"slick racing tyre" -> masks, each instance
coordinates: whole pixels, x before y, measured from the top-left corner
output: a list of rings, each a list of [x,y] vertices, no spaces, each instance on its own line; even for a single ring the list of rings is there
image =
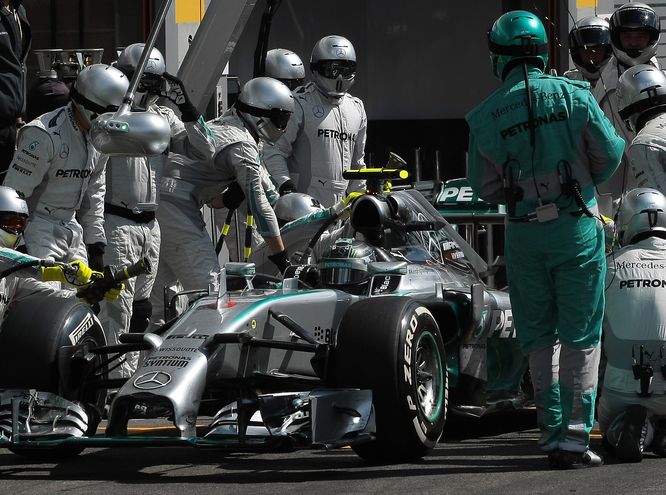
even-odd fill
[[[434,447],[442,434],[447,413],[447,372],[444,346],[438,325],[429,311],[409,298],[388,296],[363,300],[353,305],[346,313],[339,327],[336,346],[332,354],[330,373],[335,386],[372,389],[376,418],[376,440],[353,446],[354,451],[363,458],[372,461],[406,461],[420,459]]]
[[[0,330],[0,389],[30,389],[57,394],[68,400],[82,403],[88,416],[87,435],[94,434],[100,421],[99,411],[103,408],[106,391],[83,387],[80,377],[77,373],[78,366],[63,354],[66,349],[70,350],[70,357],[73,348],[87,344],[88,348],[100,347],[106,344],[103,329],[89,307],[77,299],[52,296],[32,296],[22,300],[11,309]],[[35,457],[71,456],[79,453],[84,449],[78,445],[46,448],[10,447],[14,453]],[[102,357],[96,356],[91,364],[96,369],[97,379],[104,379],[104,368],[100,367]]]

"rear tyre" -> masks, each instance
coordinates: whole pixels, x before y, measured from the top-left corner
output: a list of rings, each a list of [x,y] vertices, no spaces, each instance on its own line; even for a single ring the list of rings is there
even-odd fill
[[[448,405],[447,386],[448,379],[444,346],[437,323],[427,309],[409,298],[388,296],[363,300],[353,305],[346,313],[339,327],[336,346],[331,357],[330,377],[336,387],[349,387],[372,390],[376,417],[376,440],[353,446],[354,451],[363,458],[372,461],[407,461],[420,459],[434,447],[442,434]]]

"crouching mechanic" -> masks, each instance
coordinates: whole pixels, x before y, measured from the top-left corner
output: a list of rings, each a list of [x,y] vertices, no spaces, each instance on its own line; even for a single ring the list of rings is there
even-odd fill
[[[92,268],[102,271],[103,267],[101,257],[106,243],[103,214],[105,187],[105,160],[88,141],[87,134],[93,120],[101,113],[117,110],[128,88],[128,79],[118,70],[102,63],[85,67],[78,75],[71,92],[72,101],[67,105],[43,115],[29,123],[19,131],[17,148],[4,184],[14,188],[26,198],[30,212],[30,218],[25,234],[25,242],[28,254],[41,259],[52,259],[65,262],[75,260],[90,261]]]
[[[160,229],[156,216],[159,197],[159,184],[168,153],[158,155],[127,157],[109,157],[106,169],[106,192],[104,200],[104,226],[107,243],[104,255],[105,264],[119,266],[147,258],[154,269],[149,273],[128,280],[120,298],[112,303],[102,303],[99,317],[106,334],[107,343],[115,345],[119,334],[127,332],[145,332],[150,321],[152,310],[149,299],[157,271],[160,247]],[[180,81],[167,73],[164,58],[160,51],[153,47],[148,64],[140,80],[136,97],[139,106],[166,119],[171,129],[170,152],[203,161],[209,160],[213,156],[214,148],[211,134],[200,114],[190,101]],[[133,77],[145,44],[135,43],[125,48],[119,55],[116,66],[129,80]],[[127,353],[123,365],[112,372],[128,378],[137,367],[138,353]],[[158,97],[162,93],[176,104],[181,114],[179,119],[171,108],[156,104]],[[169,90],[164,91],[166,83]]]
[[[101,273],[95,272],[79,259],[69,263],[71,270],[63,270],[62,266],[46,267],[33,267],[18,271],[0,279],[0,320],[2,320],[9,305],[12,301],[37,293],[56,295],[67,297],[74,297],[75,292],[69,290],[63,291],[56,289],[53,285],[42,282],[59,282],[66,283],[79,288],[88,284],[97,276],[102,277]],[[28,218],[28,207],[24,199],[12,188],[5,186],[0,186],[0,271],[10,268],[16,264],[35,259],[14,250],[21,240]],[[105,297],[109,299],[117,298],[123,287],[117,287],[106,293]]]
[[[259,139],[272,143],[283,133],[294,107],[292,94],[285,85],[272,78],[260,77],[249,81],[243,86],[236,104],[221,117],[208,123],[214,135],[216,151],[212,161],[197,161],[185,159],[180,163],[168,161],[161,183],[161,203],[157,215],[162,231],[162,243],[157,277],[151,297],[154,313],[153,323],[158,324],[162,315],[157,308],[163,308],[163,288],[178,279],[186,290],[207,288],[211,283],[216,284],[220,269],[214,246],[206,231],[200,208],[205,204],[220,200],[215,206],[229,206],[222,191],[231,192],[230,185],[235,181],[247,200],[258,229],[273,254],[269,257],[282,273],[289,264],[288,257],[281,238],[276,217],[264,191],[257,144]]]
[[[666,305],[663,294],[666,277],[666,197],[656,189],[638,188],[629,192],[623,200],[618,213],[618,234],[622,248],[607,260],[606,303],[604,319],[604,348],[607,362],[598,412],[599,426],[607,444],[619,459],[626,462],[641,462],[643,452],[650,450],[662,457],[666,455]]]

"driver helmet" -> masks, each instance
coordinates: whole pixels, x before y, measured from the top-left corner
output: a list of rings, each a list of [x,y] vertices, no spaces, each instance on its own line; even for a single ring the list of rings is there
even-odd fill
[[[151,52],[141,77],[137,90],[138,99],[143,106],[147,107],[156,102],[160,93],[164,88],[165,83],[163,77],[166,70],[165,60],[162,54],[157,48],[153,48]],[[124,48],[119,54],[115,66],[121,71],[131,80],[138,65],[143,51],[145,47],[145,43],[134,43]]]
[[[643,3],[631,2],[621,6],[611,15],[609,23],[612,47],[615,57],[626,66],[648,63],[656,54],[660,35],[660,18],[651,7]],[[642,49],[627,49],[623,48],[620,37],[622,32],[647,32],[649,36],[648,45]]]
[[[617,94],[619,113],[620,117],[627,122],[631,130],[638,132],[649,118],[657,111],[666,112],[666,75],[660,70],[648,64],[641,64],[630,67],[618,79]]]
[[[488,34],[488,43],[493,72],[496,77],[503,81],[507,76],[510,70],[518,63],[531,63],[541,70],[545,70],[548,62],[548,43],[546,31],[540,19],[533,13],[521,10],[506,12],[496,20]]]
[[[609,60],[612,53],[609,24],[607,20],[594,16],[589,16],[577,21],[574,25],[569,34],[569,50],[573,63],[586,79],[598,79],[600,72]],[[588,53],[599,54],[600,61],[592,60]],[[586,55],[581,56],[581,49],[586,50]]]
[[[0,245],[7,248],[14,249],[18,246],[27,223],[29,213],[27,203],[17,191],[7,186],[0,186]]]
[[[76,108],[88,125],[99,115],[106,112],[115,112],[122,103],[129,86],[128,78],[119,70],[106,64],[93,64],[81,70],[71,90],[70,95]]]
[[[316,198],[304,193],[293,192],[282,196],[277,201],[274,209],[280,227],[285,224],[294,220],[319,211],[323,211],[324,209],[320,202]]]
[[[332,98],[338,99],[343,97],[354,83],[357,63],[355,50],[351,42],[342,36],[330,35],[319,40],[315,45],[311,54],[310,67],[314,83],[322,93]]]
[[[257,77],[244,84],[235,104],[236,110],[256,135],[268,144],[274,144],[286,130],[289,119],[294,110],[294,100],[290,90],[282,83],[274,78],[266,77]]]
[[[266,55],[265,66],[265,75],[276,79],[283,83],[292,91],[303,84],[305,77],[305,70],[302,61],[298,55],[292,51],[280,48],[276,48],[268,51]]]
[[[659,190],[648,188],[636,188],[627,193],[623,200],[619,209],[617,221],[619,242],[623,246],[637,242],[650,236],[657,236],[666,238],[666,198]]]
[[[324,252],[317,265],[322,285],[326,287],[341,290],[352,294],[361,295],[367,293],[369,281],[368,263],[376,261],[376,256],[373,247],[362,241],[349,238],[336,239],[334,244]]]

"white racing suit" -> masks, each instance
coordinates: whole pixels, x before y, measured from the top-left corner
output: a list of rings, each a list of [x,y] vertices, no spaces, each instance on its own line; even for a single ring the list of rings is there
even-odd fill
[[[211,283],[216,285],[220,269],[213,242],[206,231],[200,208],[210,201],[234,181],[237,181],[244,193],[258,230],[262,236],[276,237],[280,234],[277,220],[264,190],[257,144],[233,108],[218,119],[208,122],[215,144],[215,155],[213,160],[197,161],[177,156],[181,163],[169,158],[160,186],[161,202],[157,215],[162,231],[162,243],[157,277],[151,297],[153,312],[153,325],[158,325],[163,317],[164,305],[164,287],[172,284],[174,280],[179,280],[185,290],[207,289]]]
[[[631,144],[636,134],[627,128],[626,124],[619,115],[619,108],[617,96],[617,89],[619,77],[628,67],[623,66],[613,55],[603,69],[600,77],[592,91],[593,95],[606,116],[615,128],[618,135],[625,140],[625,150]],[[613,200],[617,200],[624,191],[628,191],[638,186],[625,152],[619,167],[611,178],[597,187],[598,193],[612,193]],[[659,69],[658,63],[654,57],[650,63]]]
[[[627,150],[627,154],[637,183],[635,187],[645,187],[657,189],[666,195],[666,113],[662,113],[648,121],[638,133]]]
[[[106,170],[105,229],[107,244],[104,255],[105,265],[121,266],[134,263],[146,257],[151,265],[151,272],[124,281],[125,288],[114,302],[101,301],[99,318],[105,331],[107,343],[118,344],[118,335],[130,331],[144,332],[151,317],[150,298],[158,268],[160,245],[160,226],[155,216],[159,199],[159,185],[166,160],[169,152],[180,154],[199,160],[209,160],[215,151],[212,138],[203,118],[193,122],[183,123],[170,108],[152,104],[148,110],[165,118],[171,126],[170,149],[161,155],[134,157],[109,157]],[[111,372],[111,378],[128,378],[137,369],[139,352],[127,353],[122,365]]]
[[[48,258],[66,262],[77,260],[87,261],[86,244],[106,243],[103,222],[103,204],[105,192],[105,156],[101,156],[87,140],[87,135],[75,124],[72,103],[45,114],[26,125],[19,131],[16,151],[3,185],[16,189],[26,197],[30,213],[29,222],[24,235],[27,250],[30,255],[44,259]]]
[[[265,145],[263,151],[263,161],[268,171],[280,187],[287,179],[293,182],[297,191],[308,194],[319,200],[324,207],[330,207],[345,197],[349,184],[342,176],[343,171],[364,167],[364,153],[367,125],[367,117],[361,100],[348,94],[339,99],[330,98],[321,93],[312,82],[293,91],[295,110],[289,121],[285,134],[273,145]],[[362,184],[353,184],[348,189],[355,190],[362,188]]]
[[[666,363],[666,354],[662,348],[666,343],[666,239],[650,237],[634,244],[626,246],[607,259],[606,303],[604,321],[604,348],[607,359],[603,388],[598,409],[598,419],[601,431],[608,438],[614,436],[612,422],[632,405],[637,404],[646,407],[650,426],[661,416],[666,416],[666,381],[660,367]],[[640,363],[640,347],[644,349],[643,363],[652,367],[653,375],[648,387],[651,397],[640,397],[641,387],[640,380],[635,379],[632,365]],[[646,437],[644,447],[648,447],[650,438]],[[646,423],[645,436],[648,430]]]

